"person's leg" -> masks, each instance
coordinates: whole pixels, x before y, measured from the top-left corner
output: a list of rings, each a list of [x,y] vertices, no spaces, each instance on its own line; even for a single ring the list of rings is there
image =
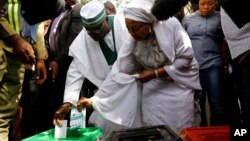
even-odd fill
[[[245,105],[246,107],[244,109],[244,113],[242,114],[245,114],[245,119],[243,119],[244,126],[245,124],[247,128],[250,129],[250,70],[247,70],[247,72],[245,72],[243,82],[243,94],[245,97]]]
[[[41,116],[42,115],[37,115],[36,111],[38,110],[37,108],[39,104],[38,105],[39,98],[39,91],[36,84],[35,85],[35,80],[32,80],[34,76],[35,75],[33,71],[29,69],[26,69],[25,72],[25,76],[23,84],[21,102],[20,100],[20,104],[23,109],[21,124],[22,130],[22,138],[26,138],[30,136],[35,135],[37,132],[37,122],[41,122],[36,120],[37,118],[37,116]]]
[[[230,74],[226,77],[225,77],[223,85],[223,90],[224,94],[223,97],[225,105],[225,109],[228,116],[230,126],[237,126],[241,125],[241,113],[239,104],[238,99],[239,101],[239,94],[237,92],[237,87],[236,82],[234,76],[235,78],[235,73],[233,70],[232,74]]]
[[[84,97],[88,98],[92,97],[97,89],[97,87],[87,79],[85,79],[81,89],[80,96],[79,98]],[[93,111],[92,107],[91,109],[87,109],[86,112],[86,125],[87,127],[94,126],[88,123],[90,122],[88,122],[91,115]]]
[[[21,128],[22,130],[21,126],[22,114],[22,109],[20,105],[19,104],[16,114],[15,119],[10,122],[9,135],[9,140],[12,141],[20,141],[21,139],[21,130],[22,132]]]
[[[39,96],[37,100],[37,106],[35,111],[33,112],[37,115],[36,119],[37,127],[37,131],[38,133],[54,128],[53,122],[53,118],[55,111],[55,106],[58,102],[59,99],[61,99],[61,95],[60,97],[56,97],[59,93],[60,95],[62,90],[55,91],[57,90],[53,89],[55,88],[55,81],[54,83],[52,82],[51,71],[50,73],[47,69],[48,74],[47,76],[47,80],[41,85],[38,86],[39,91],[38,94]],[[62,104],[62,101],[61,102]]]
[[[211,116],[210,120],[211,125],[224,125],[228,124],[227,116],[225,110],[225,106],[223,103],[223,67],[211,67],[207,69],[207,91],[207,93],[208,99],[211,111]]]
[[[247,60],[240,64],[236,63],[238,62],[237,59],[234,62],[235,78],[237,83],[238,89],[237,87],[237,92],[239,96],[240,100],[242,115],[242,119],[243,125],[250,129],[250,60]]]
[[[3,141],[8,141],[9,128],[9,124],[11,120],[9,119],[1,119],[0,117],[0,140]]]
[[[20,98],[22,85],[24,74],[24,65],[20,62],[13,56],[15,55],[6,54],[6,57],[8,66],[4,75],[0,83],[0,140],[3,141],[8,141],[9,127],[9,122],[15,118],[16,113]]]
[[[199,75],[201,85],[203,90],[202,91],[200,95],[199,96],[199,101],[201,113],[200,112],[201,116],[200,114],[201,118],[201,121],[200,126],[206,126],[208,125],[206,115],[206,110],[205,106],[206,102],[206,86],[207,88],[206,84],[207,86],[206,79],[206,70],[200,70]]]

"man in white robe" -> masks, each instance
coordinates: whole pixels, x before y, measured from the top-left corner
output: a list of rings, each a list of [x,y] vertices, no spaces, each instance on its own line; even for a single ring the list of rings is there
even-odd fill
[[[66,80],[64,95],[64,104],[56,112],[54,116],[54,124],[58,124],[58,119],[64,119],[65,116],[71,108],[72,106],[76,106],[76,102],[80,99],[79,98],[80,91],[84,82],[88,80],[96,86],[99,87],[107,76],[110,71],[113,64],[117,57],[118,52],[121,47],[128,40],[124,37],[130,35],[127,31],[123,15],[106,16],[104,4],[96,0],[93,0],[88,3],[82,7],[80,12],[83,22],[84,28],[78,35],[71,45],[69,49],[69,55],[73,57],[73,60],[69,67]]]

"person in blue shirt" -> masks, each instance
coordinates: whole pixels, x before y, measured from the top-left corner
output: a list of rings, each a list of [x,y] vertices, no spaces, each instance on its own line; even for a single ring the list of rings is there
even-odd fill
[[[200,81],[203,91],[200,97],[201,117],[201,126],[206,126],[207,124],[205,109],[206,94],[207,95],[211,111],[211,122],[210,120],[211,125],[222,125],[226,124],[225,115],[225,108],[223,104],[223,72],[224,68],[220,46],[224,38],[221,26],[220,15],[219,11],[215,11],[217,4],[217,0],[199,0],[198,5],[199,3],[199,9],[195,12],[183,18],[182,24],[184,28],[187,32],[191,40],[196,60],[198,61],[200,71],[199,72]]]

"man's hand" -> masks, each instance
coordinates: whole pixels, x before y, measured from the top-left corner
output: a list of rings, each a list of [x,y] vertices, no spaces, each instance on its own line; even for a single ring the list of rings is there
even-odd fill
[[[61,124],[61,120],[63,120],[64,119],[66,114],[70,111],[72,105],[70,104],[72,103],[67,103],[69,102],[65,103],[55,112],[53,122],[54,125],[59,125],[59,126],[63,125]]]
[[[49,71],[50,70],[52,74],[52,81],[54,82],[57,76],[59,67],[57,62],[56,61],[53,61],[51,62],[50,63]]]
[[[46,67],[44,63],[44,60],[40,59],[39,59],[36,64],[36,82],[38,85],[42,85],[47,78],[47,74]]]
[[[28,42],[23,39],[18,35],[16,34],[17,35],[13,35],[8,38],[9,43],[14,47],[14,51],[16,52],[18,57],[20,58],[23,63],[27,63],[33,65],[31,64],[35,64],[36,60],[35,61],[35,56],[34,51],[32,47]]]
[[[87,98],[83,97],[77,102],[77,108],[79,112],[81,112],[83,108],[92,108],[93,105],[91,100]]]

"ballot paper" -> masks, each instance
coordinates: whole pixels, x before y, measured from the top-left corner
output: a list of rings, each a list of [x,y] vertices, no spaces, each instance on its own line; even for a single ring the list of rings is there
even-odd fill
[[[74,107],[71,109],[70,122],[70,127],[71,129],[78,128],[86,128],[86,123],[85,125],[86,119],[86,111],[85,107],[84,110],[83,108],[81,112],[78,111],[76,107]]]
[[[66,138],[67,134],[67,120],[62,120],[61,123],[62,121],[62,126],[56,125],[55,128],[54,138]]]

